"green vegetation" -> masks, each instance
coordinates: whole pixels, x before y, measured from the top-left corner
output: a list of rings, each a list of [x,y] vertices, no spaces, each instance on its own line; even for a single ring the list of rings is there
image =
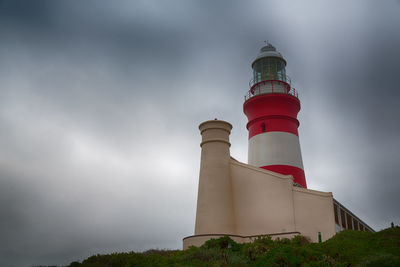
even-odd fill
[[[98,255],[90,257],[81,263],[77,262],[71,263],[69,267],[120,267],[143,266],[245,266],[400,266],[400,227],[386,229],[377,233],[354,231],[342,231],[329,240],[322,243],[310,243],[308,239],[302,236],[297,236],[292,239],[281,239],[273,240],[268,236],[255,239],[252,243],[238,244],[228,237],[224,237],[207,241],[204,245],[198,248],[192,247],[184,251],[176,250],[151,250],[141,253],[118,253],[107,255]]]

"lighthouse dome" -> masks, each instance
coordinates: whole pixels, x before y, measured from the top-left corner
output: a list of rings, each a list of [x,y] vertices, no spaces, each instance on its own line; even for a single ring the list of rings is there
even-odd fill
[[[272,57],[277,58],[279,58],[283,60],[285,65],[286,65],[286,61],[281,54],[282,53],[279,53],[273,45],[269,43],[267,43],[267,45],[261,48],[259,53],[252,63],[251,66],[253,67],[256,61],[257,61],[262,58]]]

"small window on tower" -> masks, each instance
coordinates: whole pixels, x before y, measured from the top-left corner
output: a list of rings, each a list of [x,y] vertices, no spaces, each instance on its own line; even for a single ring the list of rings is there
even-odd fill
[[[262,132],[266,132],[266,127],[265,123],[262,123],[261,126],[261,130]]]

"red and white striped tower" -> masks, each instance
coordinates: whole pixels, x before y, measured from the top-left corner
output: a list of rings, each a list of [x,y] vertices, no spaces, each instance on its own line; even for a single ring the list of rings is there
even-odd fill
[[[278,51],[269,43],[261,48],[260,52],[252,64],[253,72],[253,77],[250,83],[250,89],[248,93],[245,97],[244,107],[244,112],[248,119],[247,128],[249,131],[248,164],[286,175],[291,174],[294,178],[294,182],[305,188],[307,187],[305,178],[298,133],[299,122],[297,119],[297,115],[300,110],[300,102],[295,89],[291,87],[291,82],[285,71],[286,61]]]

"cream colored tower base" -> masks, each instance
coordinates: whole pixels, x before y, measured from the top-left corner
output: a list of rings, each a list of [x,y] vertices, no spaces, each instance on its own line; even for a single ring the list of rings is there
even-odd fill
[[[183,248],[185,249],[192,245],[199,246],[209,239],[227,235],[238,242],[248,242],[254,237],[262,235],[269,235],[273,237],[291,237],[298,234],[306,235],[314,242],[318,242],[318,233],[321,233],[323,241],[335,235],[335,223],[332,193],[316,191],[293,186],[293,177],[289,175],[283,175],[239,162],[230,157],[230,149],[229,136],[232,126],[224,121],[215,120],[203,122],[199,127],[202,136],[201,149],[202,147],[195,231],[195,235],[183,238]]]

